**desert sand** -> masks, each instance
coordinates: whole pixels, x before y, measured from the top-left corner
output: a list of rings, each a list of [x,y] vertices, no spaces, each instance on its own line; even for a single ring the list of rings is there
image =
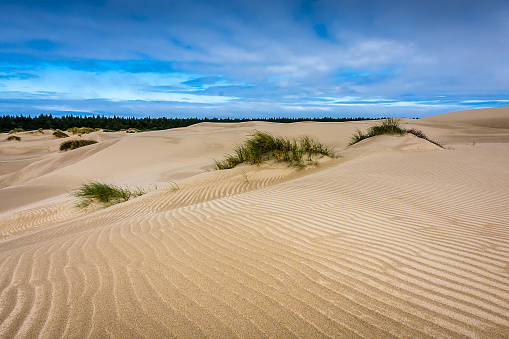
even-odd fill
[[[114,337],[181,338],[215,337],[342,338],[509,337],[509,107],[449,113],[416,120],[402,119],[403,126],[419,128],[431,138],[445,142],[445,150],[413,135],[374,137],[348,147],[349,140],[356,128],[364,130],[376,122],[310,123],[281,124],[261,122],[230,124],[204,123],[185,128],[132,134],[96,132],[82,137],[99,143],[63,153],[57,150],[62,139],[55,139],[48,130],[45,134],[18,133],[22,141],[4,142],[8,135],[0,133],[0,338]],[[317,167],[298,170],[279,164],[243,165],[230,170],[212,171],[212,159],[220,159],[257,130],[290,137],[307,135],[338,151],[339,159],[322,159]],[[126,187],[146,189],[146,195],[106,208],[78,209],[70,193],[84,183],[94,180]]]

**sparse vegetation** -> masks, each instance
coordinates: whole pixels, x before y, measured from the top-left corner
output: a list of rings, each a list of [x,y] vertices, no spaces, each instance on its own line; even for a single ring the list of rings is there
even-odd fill
[[[80,140],[73,140],[62,142],[60,145],[60,151],[64,151],[76,149],[85,146],[97,143],[97,141],[93,140],[89,140],[84,139]]]
[[[66,130],[74,135],[76,135],[76,134],[80,136],[84,134],[88,134],[100,130],[97,128],[83,127],[79,128],[77,127],[73,127]]]
[[[214,167],[216,170],[229,169],[234,167],[241,163],[260,164],[266,161],[273,160],[280,162],[284,162],[293,167],[303,168],[310,164],[315,164],[312,157],[320,157],[327,156],[333,158],[337,156],[333,150],[325,147],[324,145],[313,140],[306,136],[302,137],[298,140],[290,140],[284,137],[275,137],[266,132],[256,131],[254,135],[245,141],[243,145],[238,146],[234,149],[235,155],[226,155],[224,160],[220,161],[214,160]]]
[[[428,138],[421,130],[416,129],[412,128],[413,129],[407,129],[406,132],[414,135],[418,137],[428,141],[442,148],[444,148],[444,146],[442,142]]]
[[[107,207],[119,203],[124,202],[136,197],[143,195],[145,192],[139,188],[133,191],[112,185],[96,182],[89,182],[91,183],[84,184],[76,191],[72,193],[73,196],[79,199],[77,206],[83,208],[88,206],[93,203],[99,203]]]
[[[44,134],[44,132],[42,128],[38,128],[40,129],[29,131],[28,133],[33,135],[38,134]]]
[[[349,145],[352,145],[360,141],[374,136],[386,134],[393,135],[403,135],[407,132],[402,128],[399,123],[399,119],[389,118],[382,121],[382,124],[372,126],[368,128],[367,133],[364,133],[358,129],[357,129],[355,133],[352,137]]]
[[[21,138],[19,136],[11,135],[5,139],[7,140],[5,141],[21,141]]]
[[[60,130],[58,129],[57,129],[53,132],[53,136],[55,136],[57,138],[66,138],[70,136]]]
[[[444,148],[443,144],[435,140],[429,138],[420,130],[414,128],[406,129],[400,126],[399,119],[391,118],[383,120],[381,124],[369,127],[366,133],[364,133],[358,129],[355,132],[351,139],[349,145],[352,145],[362,140],[379,135],[385,135],[383,134],[394,135],[403,135],[409,133],[428,141],[442,148]]]
[[[180,188],[176,182],[174,181],[170,181],[169,183],[172,190],[172,191],[176,191],[180,189]]]
[[[24,132],[24,129],[22,128],[15,128],[11,130],[10,129],[9,134],[13,134],[21,132]]]

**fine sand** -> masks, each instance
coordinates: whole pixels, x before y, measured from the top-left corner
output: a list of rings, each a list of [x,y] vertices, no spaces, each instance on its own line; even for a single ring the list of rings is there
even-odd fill
[[[321,338],[450,337],[509,338],[509,107],[450,113],[417,120],[401,119],[404,126],[422,129],[429,137],[446,143],[445,150],[413,135],[375,137],[348,147],[348,141],[357,128],[364,130],[375,122],[277,124],[261,122],[231,124],[203,123],[186,128],[133,134],[96,132],[82,137],[99,143],[63,153],[57,150],[61,141],[50,134],[20,132],[21,141],[4,141],[8,135],[0,133],[0,338],[114,337],[119,338],[279,337]],[[321,159],[319,166],[298,171],[280,164],[244,165],[226,171],[212,171],[212,159],[219,159],[256,130],[292,137],[307,135],[335,149],[341,156],[336,159]],[[146,190],[146,195],[110,207],[78,209],[69,193],[90,180]]]

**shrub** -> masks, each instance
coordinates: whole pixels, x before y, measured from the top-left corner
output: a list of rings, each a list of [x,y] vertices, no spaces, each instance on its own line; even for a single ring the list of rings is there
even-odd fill
[[[8,137],[7,137],[6,141],[19,141],[22,139],[18,136],[12,135]]]
[[[70,137],[67,134],[58,129],[53,132],[53,136],[55,136],[57,138],[65,138]]]
[[[80,140],[73,140],[62,142],[60,145],[60,151],[64,151],[76,149],[85,146],[97,143],[97,141],[93,140],[89,140],[84,139]]]
[[[333,158],[337,156],[332,149],[327,149],[324,145],[313,140],[306,136],[302,137],[298,140],[290,140],[284,137],[275,137],[268,133],[264,132],[256,131],[254,135],[245,141],[243,145],[238,146],[234,149],[235,155],[226,155],[223,161],[213,160],[214,168],[218,170],[233,168],[239,164],[246,162],[252,164],[259,164],[272,159],[281,162],[286,162],[290,166],[302,168],[306,166],[305,161],[312,163],[313,156],[327,156]],[[307,156],[305,160],[303,156]]]
[[[102,204],[106,207],[111,205],[130,200],[132,198],[143,195],[145,192],[139,188],[134,191],[111,185],[95,182],[90,182],[90,183],[82,185],[79,189],[72,193],[73,196],[79,199],[77,206],[82,208],[88,206],[94,202]]]

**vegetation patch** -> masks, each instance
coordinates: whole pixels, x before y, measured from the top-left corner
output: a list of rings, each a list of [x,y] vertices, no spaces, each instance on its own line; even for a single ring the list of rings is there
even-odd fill
[[[269,160],[274,160],[280,162],[284,162],[291,166],[303,168],[310,164],[315,164],[313,158],[327,156],[333,158],[338,157],[333,149],[327,148],[322,144],[313,140],[306,136],[301,137],[299,140],[291,140],[285,137],[276,137],[266,132],[256,131],[254,135],[247,139],[242,145],[238,146],[234,149],[235,154],[225,156],[224,160],[220,161],[214,160],[214,169],[219,170],[233,168],[239,164],[244,163],[254,164],[258,165]]]
[[[97,203],[101,204],[105,207],[111,206],[111,205],[127,201],[133,198],[143,195],[146,192],[139,188],[133,191],[132,190],[97,182],[90,182],[82,185],[79,189],[72,193],[73,196],[79,199],[77,206],[83,209],[93,203]]]
[[[39,128],[39,129],[28,132],[33,135],[36,134],[45,134],[42,128]]]
[[[58,129],[53,132],[53,136],[55,136],[57,138],[66,138],[70,136]]]
[[[89,140],[84,139],[80,140],[73,140],[62,142],[60,145],[60,151],[64,151],[76,149],[85,146],[97,143],[97,141],[93,140]]]
[[[99,128],[81,127],[80,128],[76,127],[73,127],[66,130],[74,135],[78,135],[80,136],[84,134],[87,134],[100,130]]]
[[[21,138],[18,136],[12,135],[8,137],[7,136],[6,141],[21,141]]]
[[[414,135],[425,140],[434,144],[440,147],[440,148],[444,148],[444,146],[443,142],[442,142],[428,138],[421,130],[413,128],[409,129],[407,129],[406,132]]]
[[[21,132],[24,132],[24,129],[22,128],[15,128],[11,130],[10,129],[9,134],[13,134]]]
[[[352,145],[362,140],[379,135],[404,135],[408,133],[412,134],[418,137],[426,140],[442,148],[444,148],[443,144],[437,141],[433,140],[429,138],[421,131],[417,129],[406,129],[401,126],[398,119],[393,118],[389,118],[383,120],[381,124],[372,126],[368,128],[367,132],[365,133],[357,129],[351,139],[349,145]]]

